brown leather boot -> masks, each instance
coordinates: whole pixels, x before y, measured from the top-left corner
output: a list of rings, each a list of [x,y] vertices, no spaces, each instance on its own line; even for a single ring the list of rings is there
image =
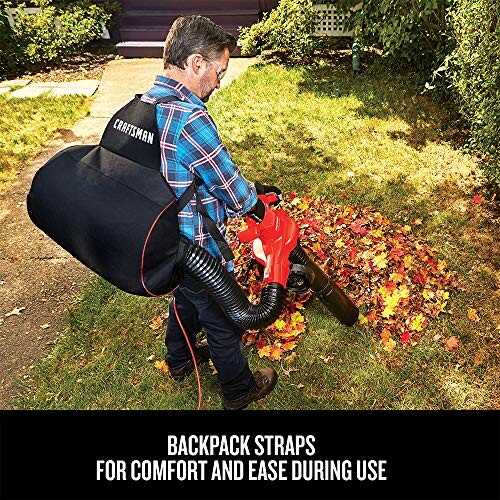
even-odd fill
[[[189,375],[194,371],[194,367],[193,360],[191,359],[183,365],[172,369],[169,368],[169,373],[170,377],[176,381],[180,381]],[[204,363],[208,362],[210,358],[210,354],[208,345],[197,343],[194,350],[197,365],[199,366]]]
[[[257,386],[247,395],[237,400],[229,401],[224,398],[223,403],[224,409],[229,410],[240,410],[246,408],[251,403],[263,398],[272,391],[276,384],[278,377],[276,371],[272,368],[265,368],[253,373],[254,378]]]

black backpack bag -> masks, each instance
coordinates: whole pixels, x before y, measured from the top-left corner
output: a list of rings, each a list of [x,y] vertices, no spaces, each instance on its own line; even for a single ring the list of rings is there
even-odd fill
[[[183,274],[177,265],[189,243],[179,232],[178,213],[189,201],[196,191],[195,181],[178,200],[160,170],[161,159],[155,104],[179,100],[171,95],[152,104],[141,101],[139,94],[133,99],[116,113],[109,122],[98,145],[80,145],[66,148],[51,159],[35,174],[27,200],[27,209],[32,222],[78,260],[121,290],[135,295],[160,296],[171,292],[182,280]]]

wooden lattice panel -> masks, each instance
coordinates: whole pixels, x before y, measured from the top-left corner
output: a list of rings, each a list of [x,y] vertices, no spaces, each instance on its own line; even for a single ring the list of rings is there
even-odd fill
[[[347,17],[345,14],[338,12],[335,7],[327,4],[314,5],[314,8],[317,12],[317,22],[315,32],[320,35],[337,36],[351,36],[353,32],[345,30],[345,21]]]

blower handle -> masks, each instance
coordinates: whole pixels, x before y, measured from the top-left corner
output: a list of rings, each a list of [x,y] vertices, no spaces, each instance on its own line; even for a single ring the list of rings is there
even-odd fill
[[[272,210],[269,205],[279,200],[276,194],[271,193],[267,195],[258,195],[258,198],[265,204],[265,212],[263,220],[259,223],[247,215],[246,220],[248,228],[238,233],[238,239],[242,242],[253,242],[253,252],[256,260],[265,266],[264,283],[278,283],[286,288],[290,268],[289,256],[291,251],[297,246],[299,231],[298,224],[284,211],[280,209]]]

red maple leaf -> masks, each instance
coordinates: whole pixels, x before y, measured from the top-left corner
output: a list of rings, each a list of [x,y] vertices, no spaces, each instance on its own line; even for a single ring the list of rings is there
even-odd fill
[[[399,248],[393,248],[390,253],[390,255],[393,259],[397,261],[401,259],[399,258],[405,254],[405,252],[403,249]]]
[[[357,234],[360,234],[361,236],[366,234],[367,232],[366,228],[362,227],[362,225],[357,221],[353,222],[349,226],[353,232]]]
[[[351,247],[349,250],[348,254],[350,259],[353,260],[355,259],[358,253],[358,249],[355,247]]]
[[[387,283],[386,281],[385,287],[387,290],[392,291],[396,290],[398,286],[397,285],[396,283],[392,281],[388,281]]]
[[[450,336],[445,343],[445,346],[447,350],[451,351],[454,349],[458,348],[459,343],[459,339],[455,336]]]
[[[401,339],[401,343],[407,343],[410,339],[410,332],[406,331],[401,335],[400,341]]]
[[[414,281],[421,284],[425,284],[427,280],[426,276],[421,272],[414,277]]]

